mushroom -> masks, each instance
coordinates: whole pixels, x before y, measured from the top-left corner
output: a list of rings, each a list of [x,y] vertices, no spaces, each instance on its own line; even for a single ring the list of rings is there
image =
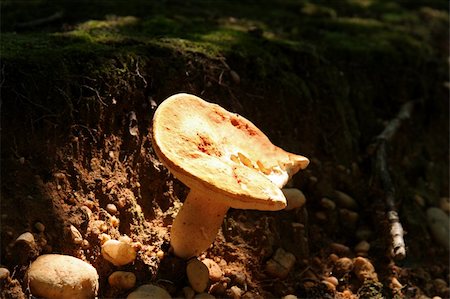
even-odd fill
[[[302,156],[289,153],[274,145],[253,123],[239,115],[228,111],[218,105],[207,102],[193,95],[181,93],[172,96],[162,102],[155,112],[153,122],[153,147],[158,157],[174,176],[189,187],[190,191],[173,223],[171,230],[171,245],[176,256],[187,259],[198,255],[209,247],[214,240],[217,233],[229,208],[265,210],[276,211],[286,207],[286,198],[280,190],[294,174],[308,165],[310,160]]]

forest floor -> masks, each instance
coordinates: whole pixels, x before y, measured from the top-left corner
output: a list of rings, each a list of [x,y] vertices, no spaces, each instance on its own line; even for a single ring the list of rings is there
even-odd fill
[[[297,174],[287,186],[302,190],[307,200],[303,207],[288,211],[269,212],[230,209],[215,242],[199,259],[211,258],[219,265],[224,276],[208,290],[217,298],[279,298],[289,295],[305,298],[450,298],[448,241],[433,237],[426,211],[432,206],[449,213],[448,2],[435,0],[403,2],[386,0],[298,1],[157,1],[150,3],[139,1],[30,1],[2,1],[1,65],[1,266],[7,268],[11,276],[0,281],[2,298],[26,298],[31,295],[25,276],[31,262],[44,253],[61,253],[77,257],[93,265],[99,274],[99,298],[125,298],[131,291],[109,286],[107,277],[117,269],[135,273],[137,286],[147,283],[160,285],[174,297],[184,297],[183,288],[189,285],[185,273],[185,264],[170,253],[170,226],[189,189],[169,173],[153,152],[151,137],[153,112],[164,99],[179,92],[190,92],[249,119],[276,144],[287,151],[307,156],[312,161],[307,169]],[[397,261],[390,256],[390,227],[386,214],[386,191],[375,168],[376,138],[396,116],[404,103],[414,104],[410,117],[403,120],[387,146],[386,159],[395,190],[395,204],[405,231],[406,257]],[[117,239],[125,234],[140,245],[135,262],[116,267],[104,259],[100,250],[105,238]],[[285,276],[270,270],[268,265],[278,250],[296,258]],[[354,264],[359,255],[375,271],[369,280],[362,279]],[[23,232],[31,232],[35,240],[33,247],[20,247],[15,241]],[[82,235],[82,243],[73,239],[73,227]],[[353,261],[343,270],[344,257]]]

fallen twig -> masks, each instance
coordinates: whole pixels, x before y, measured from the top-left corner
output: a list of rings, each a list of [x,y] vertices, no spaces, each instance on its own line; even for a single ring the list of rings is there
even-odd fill
[[[397,116],[391,120],[381,134],[376,137],[373,145],[376,151],[375,154],[375,167],[376,175],[380,178],[382,186],[386,196],[385,198],[385,202],[387,210],[386,214],[390,224],[390,234],[392,239],[391,248],[391,256],[397,260],[405,258],[406,254],[405,242],[403,237],[404,233],[397,211],[395,201],[395,190],[387,165],[387,157],[386,149],[387,145],[398,130],[402,122],[410,117],[413,109],[413,102],[406,102],[401,108]]]

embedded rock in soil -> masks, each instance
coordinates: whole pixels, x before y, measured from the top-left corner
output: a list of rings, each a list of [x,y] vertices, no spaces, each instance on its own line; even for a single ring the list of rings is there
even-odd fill
[[[206,258],[202,261],[205,265],[206,265],[209,271],[209,277],[211,281],[216,282],[220,281],[223,275],[222,271],[219,265],[214,261],[210,259]]]
[[[97,294],[99,285],[97,272],[95,268],[89,264],[77,258],[71,256],[55,254],[47,254],[39,257],[33,262],[28,270],[27,275],[28,282],[33,296],[44,297],[49,299],[94,298]]]
[[[130,272],[120,271],[115,271],[117,272],[113,272],[108,278],[108,281],[111,286],[120,289],[130,289],[134,287],[136,283],[136,277],[134,273]]]
[[[282,279],[287,277],[287,276],[292,269],[296,261],[295,256],[291,253],[285,251],[281,248],[278,248],[274,256],[267,262],[266,266],[266,270],[268,274],[274,277],[277,277]]]
[[[430,229],[431,233],[436,241],[438,243],[449,251],[450,243],[450,224],[449,217],[444,211],[440,209],[435,207],[431,207],[426,211],[428,225]]]
[[[163,299],[171,299],[171,297],[169,293],[164,289],[160,287],[153,285],[147,284],[139,287],[134,291],[127,296],[127,299],[156,299],[154,298]]]
[[[136,259],[136,251],[134,247],[128,243],[116,240],[107,240],[102,246],[102,254],[104,258],[116,266],[120,266],[128,264],[132,262]]]
[[[196,292],[201,293],[205,291],[208,285],[209,281],[209,271],[207,266],[196,258],[192,258],[194,259],[189,260],[187,266],[186,271],[189,282],[191,286]]]

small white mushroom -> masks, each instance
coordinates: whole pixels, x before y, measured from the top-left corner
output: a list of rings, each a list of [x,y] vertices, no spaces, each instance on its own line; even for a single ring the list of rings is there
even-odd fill
[[[173,175],[189,187],[190,191],[172,226],[171,233],[171,245],[176,256],[186,259],[200,254],[208,248],[213,241],[229,208],[268,210],[274,211],[286,208],[286,198],[280,190],[294,174],[308,165],[309,160],[305,157],[289,153],[274,145],[270,141],[253,123],[238,115],[230,112],[215,104],[209,103],[195,96],[187,94],[177,94],[162,102],[154,113],[152,146],[161,161]]]

